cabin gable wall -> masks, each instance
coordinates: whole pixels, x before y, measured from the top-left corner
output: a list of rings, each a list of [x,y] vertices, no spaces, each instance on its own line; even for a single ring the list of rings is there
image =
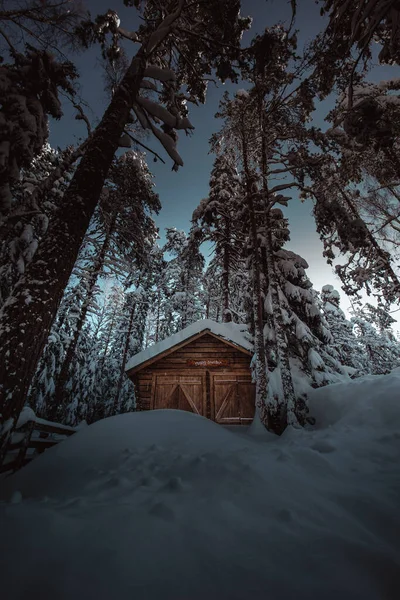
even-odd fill
[[[251,356],[223,342],[211,335],[205,335],[172,352],[166,356],[162,356],[147,367],[135,373],[132,378],[135,385],[137,404],[137,410],[150,410],[157,407],[155,398],[159,396],[159,390],[156,391],[157,382],[161,382],[166,390],[164,399],[168,402],[168,390],[174,395],[173,382],[181,382],[185,392],[183,400],[188,402],[187,409],[193,405],[193,412],[197,411],[207,417],[216,420],[216,411],[213,399],[215,394],[221,393],[225,394],[225,390],[221,386],[223,381],[227,381],[226,393],[235,394],[232,382],[246,380],[249,387]],[[243,394],[243,386],[239,390]]]

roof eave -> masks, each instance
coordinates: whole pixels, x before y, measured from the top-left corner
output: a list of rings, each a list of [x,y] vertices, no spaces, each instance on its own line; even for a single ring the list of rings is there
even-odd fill
[[[207,328],[199,332],[166,350],[160,352],[154,356],[148,359],[126,371],[127,376],[130,377],[161,359],[184,347],[195,340],[200,338],[207,334],[208,334],[241,352],[251,357],[253,353],[249,350],[219,335],[212,332],[210,328]]]

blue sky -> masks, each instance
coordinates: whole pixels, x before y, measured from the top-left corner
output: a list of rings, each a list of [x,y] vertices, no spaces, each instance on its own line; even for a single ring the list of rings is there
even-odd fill
[[[147,140],[147,144],[162,155],[166,161],[165,165],[160,162],[155,163],[149,158],[149,166],[155,177],[156,189],[159,194],[163,208],[157,220],[162,240],[164,227],[174,227],[188,231],[192,213],[199,201],[208,194],[208,183],[214,157],[209,154],[209,137],[221,127],[221,122],[214,117],[224,90],[233,90],[237,87],[230,84],[215,86],[210,84],[206,106],[190,107],[190,118],[195,128],[194,134],[188,137],[182,132],[177,146],[185,164],[177,173],[171,171],[171,161],[156,140]],[[303,256],[310,265],[308,273],[316,289],[327,283],[334,285],[340,290],[340,283],[322,256],[322,247],[315,230],[314,220],[311,215],[312,207],[311,201],[301,203],[294,191],[286,213],[290,221],[291,241],[287,247]],[[94,124],[99,120],[107,104],[107,96],[103,89],[103,81],[99,62],[100,50],[96,47],[80,55],[76,62],[81,75],[81,95],[91,108],[86,112]],[[289,21],[291,16],[290,0],[242,0],[242,14],[253,16],[252,30],[245,34],[244,43],[249,42],[254,35],[279,21]],[[299,50],[316,35],[323,25],[315,0],[299,0],[296,27],[299,31]],[[56,147],[78,142],[78,138],[85,133],[82,122],[74,120],[75,111],[66,105],[64,119],[51,124],[51,144]],[[127,29],[135,29],[138,23],[135,9],[124,8],[122,0],[86,0],[85,4],[94,16],[111,8],[120,15],[122,26]],[[329,101],[319,106],[314,116],[314,124],[323,127],[325,115],[329,109]],[[379,70],[378,80],[393,76],[392,67]],[[347,308],[349,303],[341,292],[343,308]]]

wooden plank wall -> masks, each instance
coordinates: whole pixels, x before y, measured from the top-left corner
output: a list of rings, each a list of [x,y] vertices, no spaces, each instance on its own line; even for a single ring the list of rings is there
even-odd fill
[[[192,372],[204,372],[204,368],[191,366],[187,364],[187,360],[223,359],[228,361],[228,365],[223,367],[211,368],[212,372],[224,373],[225,372],[249,372],[251,357],[240,351],[209,335],[205,335],[200,338],[179,349],[149,366],[148,368],[138,372],[133,378],[136,388],[137,410],[149,410],[151,407],[152,383],[152,377],[153,373],[163,373],[167,374],[172,371],[178,371],[182,374],[189,370]]]

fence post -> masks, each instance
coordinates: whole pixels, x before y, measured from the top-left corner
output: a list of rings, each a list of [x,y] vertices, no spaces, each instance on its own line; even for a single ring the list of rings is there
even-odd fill
[[[21,443],[21,447],[14,465],[13,472],[17,471],[23,466],[23,462],[26,456],[30,441],[32,433],[35,427],[35,421],[30,421],[25,425],[23,426],[22,430],[25,434],[23,441]],[[17,432],[21,430],[15,430]]]

